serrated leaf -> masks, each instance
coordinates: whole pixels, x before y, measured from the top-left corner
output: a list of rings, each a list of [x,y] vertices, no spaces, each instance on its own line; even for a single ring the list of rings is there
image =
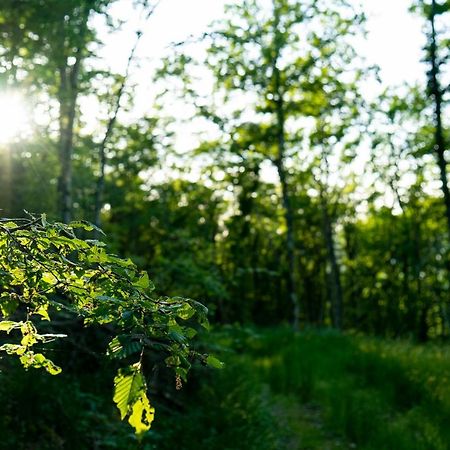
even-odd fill
[[[52,273],[46,272],[42,274],[42,279],[44,282],[49,284],[52,285],[58,282],[56,278]]]
[[[177,314],[177,316],[183,320],[187,320],[191,318],[195,313],[196,312],[194,308],[186,302],[178,309]]]
[[[73,221],[68,224],[72,228],[80,228],[85,230],[86,231],[91,231],[95,230],[103,235],[105,235],[105,233],[100,228],[93,224],[87,221],[79,220],[81,221]]]
[[[7,294],[3,294],[0,299],[0,307],[1,313],[3,317],[7,317],[13,314],[17,309],[19,305],[17,298]]]
[[[62,369],[58,366],[54,364],[51,360],[47,359],[44,355],[40,353],[36,354],[32,351],[28,351],[19,358],[21,362],[25,368],[31,367],[38,368],[44,368],[49,374],[53,375],[57,375],[62,372]]]
[[[129,356],[142,350],[142,345],[138,340],[133,340],[127,336],[117,336],[109,343],[107,351],[107,355],[113,358],[121,359]]]
[[[46,305],[41,305],[39,308],[34,311],[34,314],[40,315],[42,318],[42,320],[45,320],[50,321],[50,318],[48,314],[48,304],[44,304]]]
[[[8,344],[3,344],[0,348],[1,351],[5,351],[7,354],[12,355],[14,354],[19,355],[23,355],[27,348],[23,346],[18,344],[14,344],[6,343]]]
[[[137,399],[145,389],[145,382],[141,372],[140,371],[140,364],[136,364],[123,369],[119,369],[118,373],[114,379],[114,394],[113,399],[117,406],[120,412],[122,420],[128,415],[131,407],[136,401]]]

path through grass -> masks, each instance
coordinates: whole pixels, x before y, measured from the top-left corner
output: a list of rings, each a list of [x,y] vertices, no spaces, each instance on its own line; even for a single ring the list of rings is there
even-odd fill
[[[450,450],[450,352],[448,346],[419,346],[407,343],[352,336],[344,336],[333,332],[313,331],[295,335],[288,328],[259,331],[231,328],[213,334],[211,347],[226,363],[226,369],[219,371],[200,370],[194,377],[195,381],[186,387],[183,395],[191,408],[168,421],[163,434],[170,433],[171,437],[162,448],[169,448],[176,441],[181,449],[274,450],[336,450],[345,449],[384,450]]]

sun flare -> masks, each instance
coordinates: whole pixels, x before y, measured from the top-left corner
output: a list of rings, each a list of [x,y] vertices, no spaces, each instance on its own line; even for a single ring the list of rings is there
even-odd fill
[[[19,93],[14,93],[8,92],[6,93],[0,93],[0,144],[4,144],[16,140],[25,134],[29,127],[29,115],[24,97]]]

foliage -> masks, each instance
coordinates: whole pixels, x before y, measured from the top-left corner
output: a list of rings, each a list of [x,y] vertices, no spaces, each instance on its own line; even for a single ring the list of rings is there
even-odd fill
[[[52,450],[85,448],[106,449],[273,449],[280,448],[445,449],[450,439],[445,422],[450,413],[448,351],[444,343],[450,336],[450,194],[446,188],[449,134],[449,0],[413,0],[411,9],[424,23],[424,72],[414,85],[388,86],[361,53],[366,20],[362,10],[349,0],[246,0],[230,2],[220,19],[194,37],[167,47],[167,53],[157,66],[145,64],[147,82],[142,85],[135,50],[144,30],[137,16],[149,18],[159,2],[150,0],[3,0],[0,12],[0,94],[23,93],[37,123],[29,134],[0,145],[0,213],[0,229],[0,435],[0,448]],[[119,30],[124,43],[135,41],[124,74],[113,73],[99,38],[114,43]],[[215,334],[191,341],[201,326],[208,328],[205,306],[183,297],[202,299],[219,327]],[[103,226],[109,250],[99,239],[101,231],[83,221],[69,221],[83,217]],[[282,326],[298,320],[304,332],[295,334]],[[122,6],[134,17],[123,28]],[[151,46],[141,46],[136,54],[144,57]],[[46,212],[43,216],[24,214],[24,210]],[[165,419],[153,421],[155,408]],[[197,374],[186,382],[191,367]],[[151,84],[152,94],[141,94]]]
[[[154,413],[146,394],[146,385],[142,369],[143,356],[148,350],[166,353],[166,364],[173,369],[177,377],[185,380],[193,357],[203,357],[192,352],[187,342],[197,333],[189,324],[194,317],[206,328],[206,308],[197,302],[180,298],[159,297],[154,294],[154,286],[146,272],[140,271],[132,262],[107,253],[103,242],[78,238],[75,231],[88,232],[94,230],[93,226],[85,222],[73,222],[68,225],[48,222],[44,216],[13,220],[3,219],[0,224],[1,308],[3,319],[0,323],[0,330],[10,335],[0,349],[10,355],[17,355],[24,367],[43,368],[54,375],[62,370],[36,348],[67,335],[60,333],[41,333],[42,321],[48,321],[50,327],[53,317],[62,312],[81,318],[86,326],[100,325],[107,326],[113,334],[107,353],[111,358],[124,359],[138,359],[135,363],[120,369],[115,379],[115,399],[123,420],[127,416],[130,424],[140,433],[150,428]]]

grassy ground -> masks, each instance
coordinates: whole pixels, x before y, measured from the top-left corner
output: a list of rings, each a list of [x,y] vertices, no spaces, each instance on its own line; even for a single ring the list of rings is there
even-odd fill
[[[442,345],[420,346],[400,341],[390,341],[323,331],[311,331],[295,334],[286,328],[259,330],[230,327],[215,331],[205,337],[202,350],[212,352],[227,364],[224,370],[214,370],[204,367],[194,368],[182,391],[166,391],[165,400],[150,391],[151,402],[156,406],[156,417],[150,433],[139,443],[125,423],[121,423],[111,399],[111,375],[107,369],[97,368],[83,377],[71,375],[69,369],[56,378],[37,371],[24,372],[20,367],[0,370],[0,449],[35,450],[81,449],[112,450],[339,450],[347,449],[380,450],[450,450],[450,347]],[[172,377],[161,381],[165,386],[174,381]]]
[[[286,329],[259,331],[229,329],[213,334],[215,350],[227,364],[226,369],[213,373],[203,372],[195,374],[194,386],[185,388],[185,400],[192,405],[190,409],[155,426],[155,433],[161,432],[166,441],[155,448],[171,448],[176,441],[181,449],[299,449],[434,450],[450,450],[450,349],[442,346],[417,346],[409,343],[340,335],[332,332],[306,332],[296,335]]]

